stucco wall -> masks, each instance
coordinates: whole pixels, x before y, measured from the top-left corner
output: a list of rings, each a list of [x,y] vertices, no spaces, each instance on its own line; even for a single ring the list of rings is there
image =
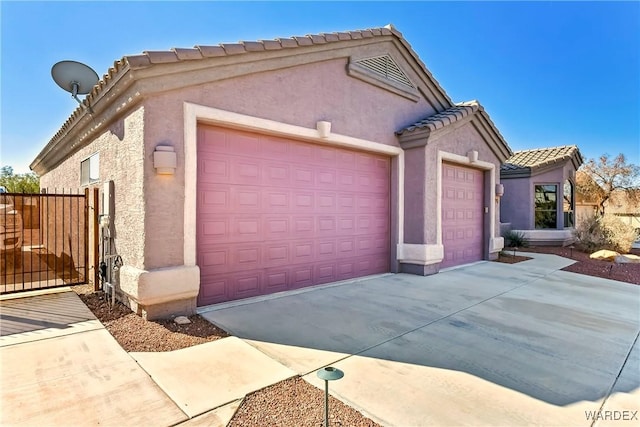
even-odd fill
[[[516,178],[512,179],[503,179],[502,183],[504,186],[504,194],[500,202],[502,222],[511,223],[511,228],[517,230],[530,229],[533,222],[533,209],[532,205],[533,195],[532,193],[533,189],[529,178]]]
[[[418,103],[346,75],[347,58],[339,58],[323,62],[225,80],[179,91],[162,94],[145,101],[145,155],[146,193],[148,209],[146,215],[146,253],[145,266],[149,269],[183,264],[183,247],[184,153],[183,102],[188,102],[314,129],[318,120],[329,120],[332,124],[332,132],[395,146],[399,146],[394,131],[434,113],[433,108],[422,99]],[[155,175],[152,164],[152,157],[155,146],[164,144],[176,147],[178,166],[175,176],[168,177]],[[404,69],[410,74],[409,66]]]
[[[125,264],[144,269],[145,232],[144,225],[144,184],[142,170],[144,159],[143,154],[144,108],[140,107],[110,125],[108,129],[53,170],[40,177],[41,187],[52,193],[56,189],[82,189],[79,163],[95,153],[99,153],[99,181],[89,187],[98,186],[102,195],[103,182],[114,180],[116,209],[113,215],[115,248],[122,257]]]

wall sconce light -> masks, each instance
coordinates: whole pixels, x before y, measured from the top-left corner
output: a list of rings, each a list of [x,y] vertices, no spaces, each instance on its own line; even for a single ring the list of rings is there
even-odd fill
[[[166,146],[160,145],[156,147],[154,153],[154,168],[156,169],[156,173],[160,175],[171,175],[175,174],[175,170],[177,166],[177,159],[176,154],[172,146]]]
[[[471,163],[474,163],[478,161],[478,153],[476,150],[472,150],[467,153],[468,158]]]
[[[504,194],[504,188],[503,184],[496,184],[495,187],[495,196],[498,198],[502,197]]]
[[[331,122],[327,121],[318,121],[316,127],[320,137],[323,138],[328,138],[330,134],[331,130]]]

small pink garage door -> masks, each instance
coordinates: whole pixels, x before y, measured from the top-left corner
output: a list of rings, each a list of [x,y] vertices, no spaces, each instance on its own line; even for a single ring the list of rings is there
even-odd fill
[[[484,226],[483,213],[483,171],[452,164],[443,163],[442,180],[442,229],[443,235],[444,257],[441,268],[449,267],[466,263],[483,260],[483,230]]]
[[[305,287],[345,279],[389,271],[390,245],[389,199],[390,165],[389,157],[251,133],[208,126],[198,126],[197,260],[201,271],[201,286],[198,304],[204,305]]]

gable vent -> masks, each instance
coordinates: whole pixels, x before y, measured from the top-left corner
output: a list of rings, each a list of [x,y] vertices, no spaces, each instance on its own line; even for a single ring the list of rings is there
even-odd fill
[[[394,82],[413,88],[415,87],[406,75],[389,55],[383,55],[376,57],[360,60],[356,62],[359,65]]]

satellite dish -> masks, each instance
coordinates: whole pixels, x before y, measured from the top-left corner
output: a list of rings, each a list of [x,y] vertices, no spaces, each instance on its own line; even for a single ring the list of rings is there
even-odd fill
[[[97,74],[93,69],[86,65],[76,61],[67,60],[56,63],[51,70],[52,77],[56,84],[66,91],[71,93],[73,98],[81,105],[82,104],[77,95],[85,95],[89,93],[98,82],[99,79]]]

